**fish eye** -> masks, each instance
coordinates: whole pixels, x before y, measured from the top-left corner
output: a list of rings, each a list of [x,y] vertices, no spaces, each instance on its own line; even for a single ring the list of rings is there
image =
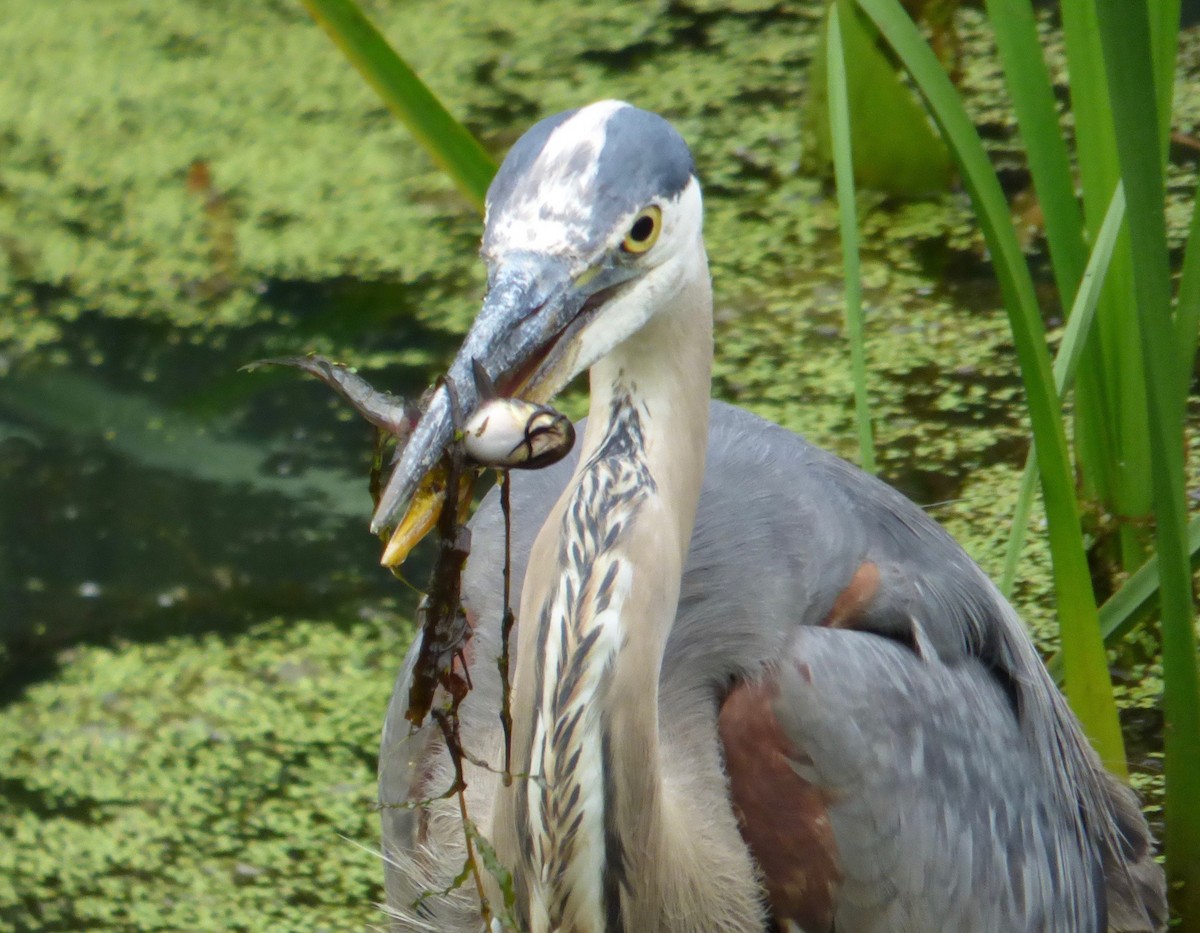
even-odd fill
[[[656,205],[650,205],[643,209],[634,220],[622,243],[622,249],[629,253],[638,254],[643,253],[650,249],[658,239],[662,225],[662,212],[660,207]]]

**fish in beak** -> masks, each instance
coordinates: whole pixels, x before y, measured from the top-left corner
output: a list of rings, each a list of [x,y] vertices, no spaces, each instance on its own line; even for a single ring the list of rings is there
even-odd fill
[[[371,527],[375,534],[391,533],[381,563],[396,567],[434,525],[446,501],[452,497],[463,510],[470,497],[471,477],[463,477],[458,490],[447,490],[442,457],[460,432],[468,436],[468,453],[495,466],[545,466],[568,451],[574,432],[565,418],[540,404],[552,398],[579,370],[573,337],[590,320],[603,297],[596,286],[609,277],[593,273],[574,276],[566,263],[554,257],[528,253],[509,257],[493,267],[489,289],[482,308],[441,385],[437,388],[398,460],[377,505]],[[490,408],[483,419],[488,383],[506,405]],[[514,437],[507,456],[499,450],[510,433]]]

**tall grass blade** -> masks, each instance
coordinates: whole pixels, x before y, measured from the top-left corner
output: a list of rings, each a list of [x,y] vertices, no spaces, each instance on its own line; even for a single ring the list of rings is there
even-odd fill
[[[495,164],[472,134],[452,117],[428,88],[396,53],[351,0],[301,0],[307,9],[434,160],[478,210],[482,211],[488,185],[496,169]]]
[[[1167,155],[1171,129],[1171,116],[1179,33],[1181,22],[1181,0],[1156,0],[1146,6],[1149,19],[1150,45],[1153,64],[1158,123],[1160,130],[1159,142],[1164,159]]]
[[[987,0],[986,6],[1004,71],[1007,88],[1013,104],[1033,183],[1042,212],[1053,272],[1063,308],[1073,303],[1087,256],[1083,235],[1083,215],[1075,193],[1075,185],[1066,144],[1057,114],[1053,87],[1038,39],[1036,23],[1032,6],[1027,0]]]
[[[849,14],[849,7],[841,7],[840,30],[844,60],[847,104],[851,119],[849,129],[856,186],[905,199],[926,197],[949,189],[953,171],[945,145],[930,124],[923,106],[880,48],[877,33],[864,17]],[[829,48],[826,34],[818,45],[808,73],[808,86],[801,124],[806,143],[802,161],[804,170],[827,176],[833,165],[833,147],[828,98]]]
[[[1147,413],[1141,353],[1136,350],[1140,338],[1135,317],[1127,312],[1134,300],[1131,257],[1127,237],[1121,237],[1098,309],[1098,320],[1086,352],[1088,358],[1080,373],[1075,401],[1075,444],[1086,493],[1117,519],[1117,548],[1112,553],[1128,571],[1143,563],[1147,544],[1142,521],[1152,510]],[[1120,176],[1110,95],[1094,0],[1062,0],[1061,12],[1069,76],[1076,149],[1088,238],[1094,240],[1112,191]]]
[[[926,100],[957,161],[980,221],[1004,298],[1019,362],[1036,446],[1047,517],[1066,670],[1068,699],[1106,765],[1123,776],[1125,772],[1125,757],[1089,573],[1075,497],[1073,476],[1043,327],[1031,279],[1011,221],[1008,205],[978,136],[946,74],[897,0],[857,0],[899,57]]]
[[[1186,404],[1189,389],[1193,381],[1198,339],[1200,335],[1200,184],[1193,194],[1193,213],[1185,250],[1176,304],[1174,336],[1177,349],[1177,379],[1176,396],[1182,404]]]
[[[867,472],[877,472],[867,389],[859,247],[848,92],[846,77],[845,51],[842,40],[841,16],[853,17],[858,16],[850,0],[837,0],[829,6],[826,49],[828,107],[834,169],[837,193],[844,274],[847,330],[850,342],[860,463]]]
[[[1124,187],[1118,184],[1084,272],[1065,326],[1063,336],[1053,367],[1056,391],[1060,400],[1064,398],[1074,379],[1080,358],[1095,315],[1095,310],[1125,213]],[[1006,553],[1005,563],[999,588],[1007,596],[1011,594],[1036,489],[1036,450],[1031,444],[1024,468]]]
[[[1153,555],[1127,579],[1124,585],[1106,601],[1099,611],[1101,631],[1106,643],[1111,644],[1127,635],[1139,623],[1158,607],[1160,582],[1157,555]],[[1200,516],[1189,522],[1187,544],[1193,573],[1200,567]],[[1047,668],[1057,682],[1062,683],[1062,660],[1060,654],[1055,654],[1047,663]]]
[[[1187,510],[1184,482],[1181,406],[1174,394],[1178,385],[1174,365],[1173,329],[1170,314],[1170,280],[1164,214],[1165,191],[1148,10],[1145,0],[1098,0],[1097,12],[1104,52],[1122,177],[1128,198],[1133,277],[1146,383],[1159,568],[1164,682],[1167,872],[1174,885],[1172,905],[1189,929],[1200,929],[1200,675],[1198,671],[1191,575],[1187,542]]]

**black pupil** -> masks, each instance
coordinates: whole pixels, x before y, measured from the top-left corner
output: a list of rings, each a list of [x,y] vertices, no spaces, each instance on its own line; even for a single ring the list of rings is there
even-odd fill
[[[641,243],[646,241],[652,235],[654,228],[654,221],[652,217],[645,215],[638,218],[633,225],[630,231],[630,238],[635,242]]]

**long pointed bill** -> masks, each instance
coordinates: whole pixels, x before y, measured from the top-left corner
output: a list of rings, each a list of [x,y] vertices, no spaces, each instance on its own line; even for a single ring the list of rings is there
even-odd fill
[[[576,288],[569,267],[557,258],[528,253],[510,257],[494,272],[484,304],[447,375],[457,397],[458,411],[453,413],[450,394],[445,385],[439,387],[403,451],[381,497],[370,527],[375,534],[396,527],[382,562],[388,566],[398,565],[433,524],[450,491],[440,488],[434,470],[456,435],[455,414],[460,429],[480,405],[474,368],[478,363],[502,395],[520,394],[534,401],[547,401],[574,373],[570,338],[580,325],[587,292]],[[459,501],[464,492],[457,490],[450,498]]]

